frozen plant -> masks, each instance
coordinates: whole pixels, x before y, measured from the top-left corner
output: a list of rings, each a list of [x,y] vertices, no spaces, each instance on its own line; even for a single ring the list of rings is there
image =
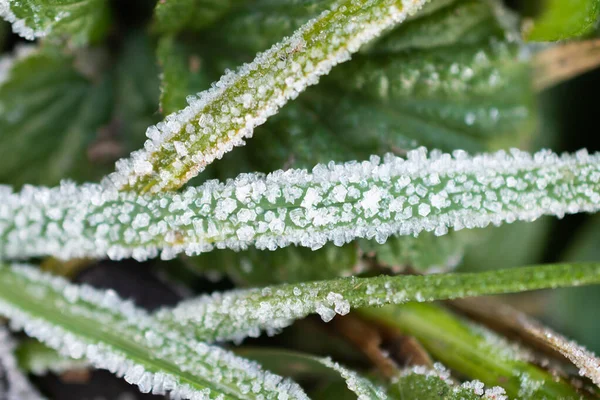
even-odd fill
[[[600,264],[587,255],[535,266],[534,246],[518,228],[578,213],[596,213],[600,208],[600,154],[585,149],[563,153],[551,141],[536,149],[538,127],[549,125],[536,110],[538,92],[600,64],[596,41],[577,41],[600,15],[599,0],[581,0],[573,7],[551,0],[532,22],[497,0],[164,0],[124,5],[104,0],[0,0],[0,42],[7,50],[0,59],[0,314],[0,377],[0,399],[55,398],[46,387],[30,383],[26,373],[69,373],[71,368],[107,370],[147,394],[192,400],[319,399],[354,397],[361,399],[570,399],[598,397],[600,359],[584,347],[518,313],[466,298],[600,283]],[[493,251],[514,236],[518,240],[500,258],[504,269],[451,273],[451,267],[472,268],[475,244],[483,248],[485,262],[493,261]],[[108,268],[108,259],[124,271],[142,261],[152,261],[159,278],[121,275]],[[282,333],[277,346],[246,347],[246,339]],[[226,275],[228,290],[199,290],[206,276],[214,281]],[[568,45],[533,45],[533,41],[573,40]],[[564,378],[573,364],[579,372],[575,379]],[[184,299],[173,306],[165,292]],[[20,341],[8,328],[31,337]],[[491,237],[502,228],[502,240]],[[519,344],[502,335],[509,331]]]

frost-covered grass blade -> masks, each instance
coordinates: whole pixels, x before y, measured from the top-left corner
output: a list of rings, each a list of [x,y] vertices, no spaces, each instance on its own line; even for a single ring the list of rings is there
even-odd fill
[[[164,327],[130,302],[121,300],[113,291],[100,291],[87,286],[72,285],[60,278],[44,274],[32,267],[20,265],[11,266],[1,265],[0,270],[0,314],[10,318],[13,327],[23,329],[28,335],[36,338],[66,356],[78,359],[86,359],[95,367],[108,370],[137,386],[142,392],[160,394],[169,393],[176,398],[189,399],[252,399],[262,395],[266,399],[308,399],[297,384],[263,370],[256,364],[236,356],[225,350],[193,340],[183,338],[175,332]]]
[[[224,183],[210,181],[197,188],[189,188],[183,192],[155,195],[139,195],[97,185],[76,186],[68,183],[54,189],[27,187],[20,193],[13,193],[6,187],[0,194],[0,257],[11,258],[51,255],[63,258],[108,256],[114,260],[132,256],[139,260],[156,257],[161,250],[163,258],[170,258],[180,252],[196,254],[218,248],[243,249],[250,245],[271,250],[293,244],[318,249],[328,242],[341,245],[357,238],[375,239],[382,244],[392,234],[415,235],[427,230],[443,236],[450,229],[476,228],[520,220],[531,221],[544,215],[562,216],[568,213],[597,211],[600,207],[600,154],[590,155],[585,152],[560,156],[545,150],[534,155],[515,150],[471,157],[461,150],[451,154],[418,150],[409,153],[407,160],[389,155],[382,163],[377,156],[368,161],[316,166],[310,174],[305,170],[276,171],[266,176],[259,174],[244,174]]]
[[[180,187],[215,159],[221,158],[225,152],[244,143],[244,139],[251,136],[255,127],[263,123],[288,101],[294,98],[308,86],[317,83],[320,76],[328,73],[333,66],[346,60],[363,45],[418,10],[426,0],[341,0],[334,3],[331,8],[305,24],[292,35],[256,57],[252,63],[244,65],[237,72],[228,72],[210,90],[188,99],[189,107],[170,115],[163,122],[149,128],[144,149],[133,153],[130,158],[118,162],[116,172],[107,177],[106,181],[119,189],[132,190],[139,192],[157,192]]]
[[[380,306],[387,304],[401,304],[413,301],[420,302],[495,294],[518,292],[539,289],[600,283],[600,264],[558,264],[545,266],[538,266],[478,273],[445,274],[421,276],[382,276],[371,278],[353,278],[283,285],[213,294],[186,301],[175,308],[158,311],[155,317],[165,323],[184,327],[189,336],[207,341],[222,340],[239,340],[249,336],[258,336],[262,330],[272,333],[310,314],[318,313],[324,321],[331,321],[337,314],[345,315],[353,308]]]

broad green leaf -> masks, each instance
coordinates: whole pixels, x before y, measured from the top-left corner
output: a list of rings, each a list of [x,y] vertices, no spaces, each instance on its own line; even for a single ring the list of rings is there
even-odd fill
[[[534,155],[513,149],[510,154],[502,152],[471,157],[459,150],[452,155],[433,152],[429,155],[423,149],[410,152],[407,159],[389,156],[382,162],[375,156],[369,161],[315,166],[311,174],[304,170],[275,171],[267,176],[259,174],[244,174],[225,183],[210,181],[199,187],[191,187],[181,193],[141,195],[93,184],[78,186],[66,182],[54,189],[27,187],[17,194],[6,188],[0,194],[0,233],[4,239],[0,244],[0,256],[7,258],[50,255],[61,258],[108,257],[116,259],[132,256],[139,260],[155,257],[161,252],[164,259],[182,252],[193,255],[219,248],[244,249],[251,245],[270,250],[294,244],[317,249],[329,242],[339,246],[358,238],[374,239],[383,244],[392,235],[416,235],[427,231],[442,236],[450,229],[477,228],[520,220],[532,221],[544,215],[562,216],[567,213],[594,212],[600,208],[600,155],[589,155],[586,151],[560,156],[545,150]]]
[[[287,282],[287,283],[330,279],[341,276],[349,276],[360,272],[362,267],[359,258],[357,246],[350,244],[341,247],[327,245],[320,249],[314,251],[307,248],[291,246],[273,251],[262,251],[252,248],[243,251],[221,250],[186,259],[186,264],[201,272],[225,272],[236,284],[246,286],[254,286]]]
[[[581,36],[593,30],[600,16],[600,1],[596,0],[572,0],[568,1],[556,0],[544,0],[544,8],[540,15],[532,21],[532,25],[525,28],[524,33],[525,38],[530,41],[553,41],[564,40]]]
[[[318,131],[307,129],[307,123],[292,120],[292,124],[267,123],[255,136],[264,143],[277,144],[294,127],[293,142],[319,140],[317,150],[323,151],[323,144],[331,143],[331,159],[338,161],[361,158],[353,155],[362,148],[371,153],[391,151],[400,152],[423,145],[449,151],[457,149],[476,151],[507,147],[527,142],[535,127],[534,97],[526,51],[514,38],[519,33],[504,12],[499,13],[497,4],[473,0],[456,0],[443,2],[436,2],[355,56],[352,61],[337,68],[321,83],[326,87],[313,89],[297,100],[305,110],[294,110],[293,114],[311,114]],[[257,7],[253,4],[231,15],[207,33],[232,51],[253,53],[268,47],[273,39],[289,34],[304,20],[318,14],[327,2],[309,3],[276,4],[266,1]],[[253,147],[269,149],[266,144]],[[352,153],[342,151],[348,146]],[[304,13],[294,12],[297,7]]]
[[[333,5],[331,11],[326,11],[297,30],[294,34],[258,56],[252,63],[244,65],[236,72],[228,72],[209,90],[188,99],[189,106],[179,112],[169,115],[165,121],[148,129],[145,149],[132,153],[130,159],[118,161],[116,172],[107,177],[106,182],[122,190],[134,190],[141,193],[154,192],[178,188],[201,171],[207,165],[234,147],[244,144],[244,139],[252,135],[254,128],[263,123],[288,101],[294,98],[308,86],[318,83],[319,77],[329,72],[332,67],[346,60],[364,44],[400,22],[420,8],[425,1],[375,0],[361,1],[341,0]]]
[[[75,59],[53,47],[45,47],[44,49],[18,50],[15,58],[6,63],[6,72],[0,81],[0,181],[18,186],[26,183],[52,185],[67,177],[82,180],[93,178],[96,172],[87,158],[87,148],[96,136],[97,130],[109,120],[111,95],[110,80],[102,78],[95,82],[84,76],[74,67]]]
[[[168,0],[164,1],[158,1],[155,8],[155,19],[154,28],[161,33],[174,33],[184,29],[197,30],[201,29],[217,21],[227,13],[232,8],[237,4],[242,3],[242,0]]]
[[[99,291],[87,286],[74,286],[59,278],[44,274],[29,266],[4,266],[0,266],[0,314],[10,318],[13,326],[23,328],[27,334],[38,339],[66,356],[78,359],[86,359],[95,367],[108,370],[122,377],[145,393],[165,394],[184,399],[209,398],[250,400],[262,395],[266,399],[308,399],[301,388],[294,383],[262,370],[257,364],[236,356],[223,349],[187,339],[164,327],[130,302],[122,301],[113,291]]]
[[[317,312],[324,321],[331,321],[337,314],[345,315],[353,308],[380,306],[388,304],[401,304],[413,301],[422,302],[485,295],[518,292],[537,289],[600,283],[600,266],[596,264],[556,264],[478,273],[448,274],[417,276],[382,276],[371,278],[352,278],[274,286],[270,287],[235,291],[204,296],[183,302],[173,309],[165,309],[157,312],[156,319],[184,330],[191,337],[209,341],[232,339],[240,340],[247,336],[259,336],[261,329],[271,333],[289,325],[295,320]]]
[[[0,325],[0,398],[8,400],[19,400],[23,399],[30,400],[43,400],[43,396],[31,385],[26,376],[20,369],[15,355],[16,344],[5,327]]]
[[[120,146],[124,149],[125,154],[143,145],[145,137],[143,133],[148,126],[157,122],[160,118],[157,105],[159,101],[159,69],[155,59],[155,47],[151,40],[141,32],[133,32],[126,37],[115,68],[115,101],[112,119]]]
[[[471,236],[472,241],[466,248],[463,261],[460,266],[460,270],[472,271],[489,270],[527,265],[539,262],[542,258],[553,221],[551,218],[542,218],[533,222],[519,222],[498,227],[489,227]]]
[[[422,272],[442,272],[455,268],[462,259],[464,248],[472,236],[467,232],[451,232],[443,237],[439,237],[430,232],[425,232],[417,237],[409,236],[391,236],[383,245],[372,241],[362,240],[358,241],[362,251],[376,259],[379,265],[385,267],[401,271],[408,267],[414,270]]]
[[[194,48],[185,43],[177,40],[171,36],[166,36],[160,39],[157,51],[157,58],[162,70],[161,83],[160,110],[162,114],[170,114],[183,108],[187,105],[186,100],[187,96],[210,87],[211,80],[204,71],[206,67],[202,64],[206,62],[201,58],[199,54],[194,54]],[[163,4],[169,4],[168,1]]]
[[[509,398],[530,399],[579,399],[581,395],[564,380],[558,379],[550,373],[530,363],[527,354],[513,344],[509,343],[482,327],[473,325],[434,305],[413,303],[400,306],[390,306],[378,308],[361,309],[358,313],[370,319],[415,337],[434,357],[453,370],[471,379],[476,379],[490,386],[499,386],[505,389]]]
[[[91,42],[96,42],[103,38],[107,31],[110,17],[109,12],[109,5],[107,0],[32,0],[28,1],[12,0],[1,0],[0,5],[0,17],[11,23],[13,31],[17,34],[29,40],[48,36],[55,38],[67,37],[74,46],[81,46]]]

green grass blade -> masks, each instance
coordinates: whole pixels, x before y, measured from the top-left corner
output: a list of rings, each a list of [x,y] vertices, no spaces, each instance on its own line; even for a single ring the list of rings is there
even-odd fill
[[[226,73],[212,88],[196,97],[188,98],[189,106],[178,112],[170,115],[161,123],[148,129],[144,149],[133,153],[129,159],[123,159],[117,163],[117,171],[107,177],[106,182],[122,190],[132,190],[139,193],[154,192],[178,188],[193,177],[207,165],[234,147],[244,144],[244,139],[251,136],[254,128],[276,113],[286,102],[297,97],[307,86],[316,84],[320,76],[328,73],[333,66],[346,60],[364,44],[418,10],[425,0],[340,0],[332,5],[330,10],[325,11],[304,25],[291,36],[256,57],[254,61],[241,67],[238,71]]]
[[[392,234],[415,235],[428,230],[444,236],[449,229],[478,228],[519,220],[532,221],[544,215],[562,216],[568,213],[597,211],[600,207],[600,154],[589,155],[585,152],[560,156],[544,150],[534,155],[515,150],[471,157],[461,150],[452,155],[418,150],[409,153],[407,160],[390,156],[382,162],[376,156],[369,161],[315,166],[311,174],[304,170],[277,171],[265,176],[261,174],[244,174],[224,183],[210,181],[197,188],[189,188],[182,193],[140,195],[91,184],[78,187],[68,182],[55,189],[27,187],[17,194],[6,189],[0,193],[0,258],[16,258],[50,255],[62,258],[103,257],[118,259],[131,256],[139,260],[156,257],[161,250],[164,259],[182,252],[192,255],[218,248],[243,249],[251,245],[271,250],[293,244],[318,249],[329,241],[339,246],[358,238],[374,239],[383,244]]]
[[[295,320],[317,312],[325,322],[331,320],[336,314],[345,315],[353,308],[369,307],[412,302],[423,302],[486,295],[519,292],[540,289],[600,283],[600,264],[557,264],[477,273],[463,273],[420,276],[382,276],[371,278],[352,278],[275,286],[258,289],[241,290],[207,296],[183,302],[174,309],[165,309],[157,312],[157,318],[166,323],[184,327],[190,336],[206,341],[233,339],[239,340],[247,336],[258,336],[261,330],[272,332],[289,325]]]
[[[63,355],[78,359],[86,359],[95,367],[108,370],[122,377],[128,382],[138,386],[141,392],[161,394],[168,392],[173,396],[185,399],[254,399],[261,394],[267,399],[289,398],[294,399],[308,399],[303,391],[296,384],[261,369],[256,364],[236,356],[223,349],[180,337],[177,333],[165,328],[130,302],[121,300],[113,291],[99,291],[87,286],[72,285],[60,278],[45,274],[29,266],[11,266],[1,265],[0,272],[0,314],[10,318],[13,326],[23,328],[26,333],[58,351]]]

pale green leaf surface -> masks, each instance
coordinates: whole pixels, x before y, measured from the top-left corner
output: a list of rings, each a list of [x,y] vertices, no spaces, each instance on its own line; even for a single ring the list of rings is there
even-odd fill
[[[69,177],[79,180],[94,178],[94,169],[87,157],[87,147],[94,140],[97,130],[109,120],[111,95],[109,79],[101,79],[94,83],[75,69],[74,58],[50,46],[43,49],[19,48],[14,58],[5,59],[5,70],[0,82],[0,180],[4,183],[20,186],[26,183],[33,184],[56,185],[62,178]]]
[[[29,266],[11,266],[1,265],[0,270],[0,314],[10,318],[13,327],[22,328],[30,336],[34,337],[68,357],[87,360],[95,367],[108,370],[135,385],[144,393],[164,394],[168,392],[173,396],[185,399],[207,398],[214,399],[253,399],[262,394],[265,399],[277,399],[287,395],[291,399],[308,399],[298,385],[261,369],[257,364],[236,356],[226,350],[182,337],[175,332],[164,327],[130,302],[121,300],[113,291],[100,291],[87,286],[72,285],[60,278],[44,274]]]
[[[11,23],[14,32],[29,40],[48,36],[54,38],[67,37],[74,46],[81,46],[91,42],[98,42],[107,32],[110,18],[108,0],[32,0],[28,1],[12,0],[1,0],[0,5],[0,17]]]
[[[600,1],[596,0],[571,0],[567,1],[559,0],[546,0],[543,4],[543,10],[540,15],[532,21],[532,25],[525,28],[524,33],[525,38],[530,41],[556,41],[569,39],[578,37],[590,32],[594,29],[600,16]]]
[[[494,294],[517,292],[529,290],[596,283],[600,283],[600,266],[596,264],[564,264],[521,268],[471,274],[467,273],[418,276],[382,276],[371,278],[351,278],[304,283],[279,285],[271,287],[235,291],[202,296],[196,299],[185,301],[173,309],[163,309],[155,315],[162,322],[182,328],[189,336],[203,340],[241,339],[247,336],[259,336],[261,329],[272,333],[307,315],[317,313],[326,321],[330,321],[336,314],[345,315],[353,308],[398,304],[414,301],[420,302]]]

